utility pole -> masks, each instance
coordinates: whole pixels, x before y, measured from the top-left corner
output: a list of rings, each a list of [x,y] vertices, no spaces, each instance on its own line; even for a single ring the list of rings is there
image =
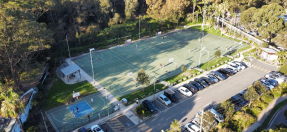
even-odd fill
[[[66,35],[67,46],[68,46],[69,58],[71,58],[69,48],[67,35],[68,37],[69,34]]]

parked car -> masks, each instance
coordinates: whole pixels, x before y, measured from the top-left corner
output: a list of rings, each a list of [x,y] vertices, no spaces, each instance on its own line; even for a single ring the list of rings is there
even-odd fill
[[[229,71],[233,73],[231,74],[236,74],[236,71],[233,69],[230,68],[226,68],[224,69]]]
[[[199,91],[200,90],[204,89],[204,87],[197,82],[193,81],[190,81],[189,84],[191,84],[197,87]]]
[[[237,61],[233,61],[232,63],[236,64],[240,69],[241,70],[245,70],[246,68],[243,64]]]
[[[182,86],[188,88],[194,95],[198,90],[198,88],[192,84],[185,84]]]
[[[218,122],[224,122],[224,117],[215,110],[216,109],[211,108],[209,111],[214,114],[214,116]]]
[[[274,88],[274,86],[268,83],[270,82],[263,80],[260,79],[259,82],[264,86],[268,88],[268,90],[270,90]],[[252,83],[255,84],[256,80],[255,82]]]
[[[226,66],[226,68],[228,68],[232,69],[236,72],[240,71],[241,69],[238,65],[230,62],[228,62]]]
[[[220,80],[224,80],[227,79],[228,76],[224,76],[224,75],[217,71],[211,71],[210,74],[214,75],[216,77]]]
[[[216,84],[215,83],[215,81],[213,79],[206,77],[201,77],[204,81],[208,83],[208,85]]]
[[[82,128],[78,129],[78,132],[87,132],[89,131],[84,128],[86,127],[80,127]]]
[[[205,88],[209,86],[202,78],[195,78],[194,81],[198,82],[200,84],[204,87],[205,87]]]
[[[245,62],[237,62],[241,64],[246,68],[248,68],[248,67]]]
[[[92,132],[104,132],[99,125],[93,125],[91,128]]]
[[[234,75],[234,72],[230,72],[232,71],[224,68],[222,68],[217,71],[225,75],[230,76]]]
[[[158,100],[167,106],[171,104],[171,102],[165,95],[161,94],[160,94],[158,98]]]
[[[267,79],[268,82],[275,87],[278,85],[278,81],[277,81],[273,79]]]
[[[193,123],[187,123],[186,125],[185,123],[185,128],[190,132],[200,132],[200,130],[199,126]]]
[[[157,109],[153,104],[153,103],[148,100],[144,100],[142,103],[144,107],[145,107],[152,112],[158,111],[157,110]]]
[[[180,87],[179,89],[178,87],[178,91],[182,94],[186,96],[192,96],[192,92],[188,90],[188,89],[184,87]]]
[[[282,82],[286,81],[287,77],[284,75],[280,73],[275,71],[273,71],[269,72],[269,73],[265,75],[265,78],[269,79],[273,79],[277,81],[278,81],[279,84],[284,83]]]
[[[211,74],[207,74],[206,77],[208,77],[214,80],[215,83],[219,82],[219,79],[215,77],[215,76]]]
[[[172,102],[178,102],[179,100],[179,99],[175,94],[175,92],[169,89],[168,89],[164,91],[164,95],[169,98]]]

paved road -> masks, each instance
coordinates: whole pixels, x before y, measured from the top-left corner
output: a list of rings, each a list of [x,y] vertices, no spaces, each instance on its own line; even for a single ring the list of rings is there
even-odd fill
[[[284,115],[284,113],[287,109],[287,105],[286,105],[282,108],[281,108],[279,112],[278,112],[269,126],[271,126],[267,129],[271,129],[269,128],[274,129],[275,127],[275,125],[277,125],[281,123],[285,124],[286,125],[287,125],[287,121]]]
[[[187,98],[179,103],[162,111],[139,125],[133,127],[128,130],[130,132],[142,132],[146,131],[148,132],[155,131],[159,131],[168,129],[171,123],[174,119],[178,119],[180,123],[184,124],[191,121],[194,116],[199,110],[199,109],[208,108],[223,101],[240,92],[248,87],[255,81],[262,77],[267,73],[272,70],[276,70],[276,67],[265,64],[253,59],[252,66],[243,71],[240,72],[224,81],[222,81],[201,91],[196,94],[191,98]]]

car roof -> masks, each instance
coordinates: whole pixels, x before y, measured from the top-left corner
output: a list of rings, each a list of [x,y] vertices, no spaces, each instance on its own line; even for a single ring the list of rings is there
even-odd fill
[[[163,98],[166,98],[166,96],[162,94],[158,95]]]

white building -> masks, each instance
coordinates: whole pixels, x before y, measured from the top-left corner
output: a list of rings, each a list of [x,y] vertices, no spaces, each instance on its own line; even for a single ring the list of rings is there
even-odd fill
[[[261,48],[262,50],[261,56],[259,56],[263,59],[267,61],[271,61],[279,59],[278,58],[277,52],[279,52],[275,50],[270,48]]]
[[[30,109],[32,108],[32,104],[31,103],[35,93],[37,93],[37,91],[33,88],[32,88],[29,90],[24,94],[20,97],[22,103],[25,103],[26,107],[24,110],[24,113],[21,113],[18,117],[21,124],[22,126],[23,124],[27,119],[29,114]],[[19,125],[17,123],[15,118],[12,118],[9,123],[4,129],[6,132],[21,132]]]

